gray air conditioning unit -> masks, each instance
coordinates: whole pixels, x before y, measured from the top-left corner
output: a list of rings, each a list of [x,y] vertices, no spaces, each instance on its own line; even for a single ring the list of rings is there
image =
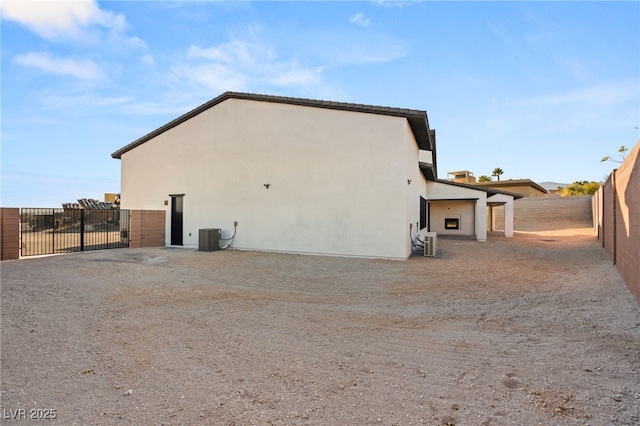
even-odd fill
[[[208,228],[206,229],[199,229],[199,251],[213,251],[221,249],[219,243],[221,235],[221,230],[216,228]]]
[[[437,234],[434,232],[426,232],[424,238],[424,256],[432,257],[436,257],[437,251]]]

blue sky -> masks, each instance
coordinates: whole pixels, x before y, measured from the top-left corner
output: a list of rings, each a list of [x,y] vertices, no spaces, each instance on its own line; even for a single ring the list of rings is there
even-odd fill
[[[1,4],[1,206],[56,207],[79,198],[102,198],[105,192],[119,192],[120,163],[109,154],[191,109],[229,90],[427,110],[431,127],[437,130],[439,178],[446,178],[448,171],[471,170],[477,177],[502,167],[502,179],[530,178],[538,182],[549,181],[602,180],[617,164],[598,162],[605,154],[617,158],[620,145],[633,147],[639,138],[640,116],[640,2],[207,2],[101,1],[41,2],[4,0]]]

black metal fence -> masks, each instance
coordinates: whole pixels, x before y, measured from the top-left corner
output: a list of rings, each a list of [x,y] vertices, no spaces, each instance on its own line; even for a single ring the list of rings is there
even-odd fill
[[[39,255],[129,247],[129,210],[113,209],[63,209],[41,208],[20,208],[20,220],[21,256]]]

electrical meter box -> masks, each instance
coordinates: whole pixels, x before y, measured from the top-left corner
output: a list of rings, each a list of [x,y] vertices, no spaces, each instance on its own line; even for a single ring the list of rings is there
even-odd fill
[[[219,244],[221,233],[221,229],[215,228],[208,228],[206,229],[199,229],[199,251],[213,251],[221,249]]]

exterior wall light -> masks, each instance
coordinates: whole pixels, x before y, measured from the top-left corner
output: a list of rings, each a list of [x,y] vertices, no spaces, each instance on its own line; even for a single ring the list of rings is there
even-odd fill
[[[269,183],[264,184],[263,185],[266,189],[270,189],[268,188],[272,185]]]

